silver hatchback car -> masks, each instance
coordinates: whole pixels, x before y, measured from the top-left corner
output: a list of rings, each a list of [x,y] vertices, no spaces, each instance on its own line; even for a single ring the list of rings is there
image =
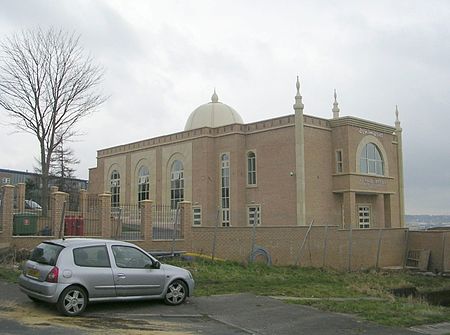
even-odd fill
[[[152,256],[134,244],[120,241],[96,239],[78,239],[74,238],[45,241],[37,246],[32,252],[30,259],[24,264],[23,271],[19,278],[20,289],[33,301],[43,301],[56,304],[59,311],[67,316],[76,316],[84,311],[88,303],[93,302],[128,300],[161,299],[171,305],[177,305],[183,303],[188,295],[193,295],[194,281],[190,272],[181,268],[161,263]]]

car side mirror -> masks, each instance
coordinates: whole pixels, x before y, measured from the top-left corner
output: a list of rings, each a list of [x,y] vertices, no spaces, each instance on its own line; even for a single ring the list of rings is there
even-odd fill
[[[158,269],[160,269],[161,265],[162,264],[158,261],[155,261],[153,264],[153,268]]]

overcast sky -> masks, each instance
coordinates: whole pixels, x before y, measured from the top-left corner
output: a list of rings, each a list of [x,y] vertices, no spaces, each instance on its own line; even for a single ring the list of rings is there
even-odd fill
[[[97,113],[82,122],[79,126],[84,135],[71,145],[81,162],[77,169],[77,178],[88,178],[88,168],[96,166],[96,150],[130,142],[181,131],[191,111],[209,101],[215,86],[220,100],[236,109],[246,123],[293,113],[296,74],[300,76],[305,114],[328,118],[332,117],[333,88],[337,90],[342,115],[350,115],[392,125],[395,120],[395,107],[398,103],[403,131],[406,210],[407,214],[450,214],[450,46],[450,1],[421,0],[333,1],[235,1],[67,0],[0,0],[0,39],[27,28],[52,26],[81,34],[81,44],[106,71],[102,90],[109,98]],[[38,152],[37,140],[30,135],[13,133],[2,114],[0,129],[0,168],[32,171]]]

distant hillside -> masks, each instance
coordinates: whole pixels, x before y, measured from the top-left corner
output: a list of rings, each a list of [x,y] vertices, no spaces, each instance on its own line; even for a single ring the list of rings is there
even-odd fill
[[[450,227],[450,215],[405,215],[406,226],[412,229],[426,230],[427,229],[439,227]]]

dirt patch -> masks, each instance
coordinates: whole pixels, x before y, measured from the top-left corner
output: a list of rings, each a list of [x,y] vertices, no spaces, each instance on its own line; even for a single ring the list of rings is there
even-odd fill
[[[121,318],[105,317],[98,318],[94,317],[65,317],[56,315],[55,307],[44,304],[32,304],[30,308],[13,302],[0,300],[0,309],[2,318],[12,319],[27,326],[38,327],[55,327],[78,328],[84,330],[89,330],[89,334],[104,334],[107,329],[108,334],[151,335],[172,335],[189,334],[184,330],[183,324],[165,322],[157,320],[129,320]]]

